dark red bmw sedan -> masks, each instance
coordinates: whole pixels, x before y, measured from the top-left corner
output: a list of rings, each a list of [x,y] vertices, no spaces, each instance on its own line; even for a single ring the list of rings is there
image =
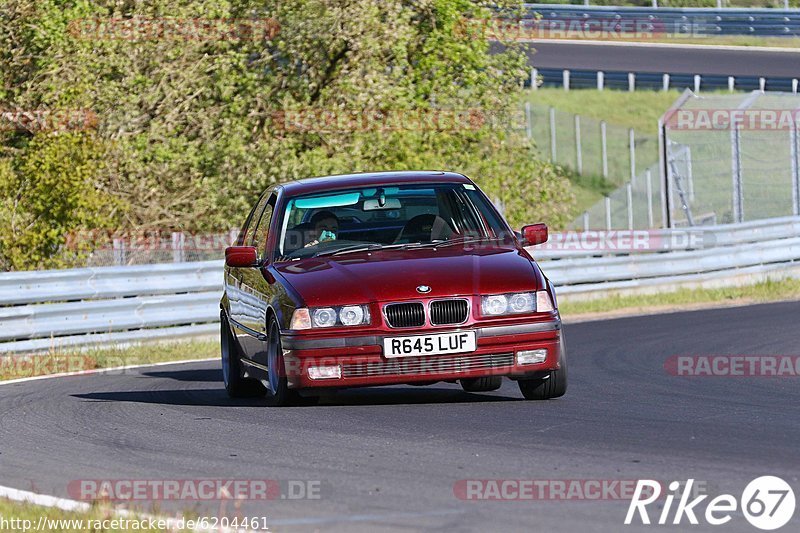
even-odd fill
[[[523,227],[521,234],[513,231],[479,188],[464,175],[441,172],[379,172],[316,178],[278,185],[264,192],[250,213],[234,246],[227,249],[221,312],[221,350],[225,386],[230,396],[267,396],[272,405],[287,405],[304,398],[315,398],[326,390],[375,385],[459,382],[465,391],[482,392],[498,389],[504,376],[516,381],[526,399],[547,399],[562,396],[566,392],[567,374],[563,335],[553,287],[523,246],[547,241],[547,227],[541,224]]]

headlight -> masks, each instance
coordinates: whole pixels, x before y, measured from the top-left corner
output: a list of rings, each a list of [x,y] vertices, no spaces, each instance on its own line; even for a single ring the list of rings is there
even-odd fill
[[[550,297],[546,290],[541,291],[505,294],[497,295],[483,296],[481,299],[481,311],[483,316],[497,316],[539,312],[549,312],[554,310]]]
[[[336,326],[353,326],[368,325],[370,322],[370,315],[368,306],[364,305],[350,305],[338,307],[300,308],[295,310],[291,322],[291,330],[303,330],[313,328],[324,328]]]
[[[339,312],[339,317],[342,324],[348,326],[360,325],[364,323],[365,315],[368,314],[368,311],[365,312],[365,308],[361,306],[344,306]]]
[[[337,321],[337,314],[334,308],[319,308],[314,310],[312,315],[314,327],[328,327],[335,326]]]

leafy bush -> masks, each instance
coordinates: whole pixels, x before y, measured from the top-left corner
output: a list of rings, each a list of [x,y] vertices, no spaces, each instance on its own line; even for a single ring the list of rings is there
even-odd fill
[[[99,119],[94,131],[74,133],[18,130],[0,133],[0,169],[3,211],[17,218],[2,217],[0,260],[4,268],[34,268],[61,254],[67,231],[113,226],[135,230],[219,231],[238,224],[258,194],[270,184],[309,176],[370,170],[445,169],[468,173],[493,197],[502,201],[513,225],[542,220],[556,226],[563,224],[573,199],[568,181],[560,170],[537,158],[528,140],[512,125],[512,105],[527,74],[526,57],[518,44],[501,53],[489,53],[489,43],[479,34],[464,31],[463,18],[487,19],[493,15],[481,2],[465,0],[380,1],[294,0],[290,2],[243,0],[154,0],[146,3],[109,0],[7,0],[0,9],[0,109],[91,109]],[[299,131],[278,127],[276,112],[306,110],[386,112],[476,109],[493,119],[473,128],[330,131],[320,128]],[[239,39],[121,39],[92,37],[80,32],[83,23],[111,18],[252,19],[268,16],[280,23],[278,35]],[[57,204],[52,216],[37,207]],[[508,2],[507,9],[520,8],[517,2]]]

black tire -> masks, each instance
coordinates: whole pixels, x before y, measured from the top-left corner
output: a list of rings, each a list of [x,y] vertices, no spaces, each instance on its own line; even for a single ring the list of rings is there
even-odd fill
[[[534,378],[518,380],[518,385],[522,393],[526,400],[546,400],[561,397],[566,393],[567,387],[567,367],[565,349],[562,341],[561,346],[561,352],[559,358],[559,369],[550,371]]]
[[[280,329],[275,318],[271,317],[268,323],[268,342],[267,350],[269,386],[267,393],[267,399],[271,407],[281,407],[295,405],[313,405],[316,401],[313,397],[307,398],[301,397],[296,390],[289,389],[280,335]]]
[[[496,390],[500,388],[502,384],[502,376],[488,376],[477,378],[463,379],[459,380],[463,390],[467,392],[487,392]]]
[[[237,341],[233,338],[227,318],[223,313],[220,320],[220,341],[223,379],[226,390],[230,398],[252,398],[263,397],[268,390],[257,380],[243,377],[239,347]]]

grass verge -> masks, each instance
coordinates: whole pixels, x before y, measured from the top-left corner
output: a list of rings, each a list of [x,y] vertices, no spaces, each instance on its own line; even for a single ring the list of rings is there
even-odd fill
[[[73,372],[115,367],[215,357],[220,353],[217,341],[207,341],[191,341],[157,344],[143,344],[124,348],[118,347],[98,347],[83,351],[77,350],[69,351],[65,350],[36,355],[24,355],[10,354],[0,357],[0,381],[67,372]]]
[[[167,524],[153,524],[157,527],[152,528],[148,519],[134,515],[120,516],[107,506],[93,506],[87,511],[67,511],[56,508],[40,506],[29,503],[16,502],[5,499],[0,499],[0,531],[41,531],[59,533],[71,533],[102,532],[106,533],[127,532],[133,530],[147,532],[166,531],[167,527],[161,528],[157,526]]]
[[[616,296],[587,301],[559,302],[560,311],[565,320],[578,320],[611,315],[638,314],[648,314],[727,305],[743,305],[751,303],[762,303],[800,299],[800,280],[794,279],[772,280],[746,286],[711,289],[683,289],[673,292],[648,295]]]

